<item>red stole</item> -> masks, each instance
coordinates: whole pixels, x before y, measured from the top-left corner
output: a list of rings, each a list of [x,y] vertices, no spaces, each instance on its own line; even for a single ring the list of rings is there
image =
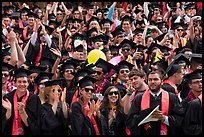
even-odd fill
[[[192,91],[189,91],[188,95],[187,96],[190,100],[191,101],[195,99],[196,99],[196,98]]]
[[[198,97],[201,102],[202,105],[202,95],[201,93]]]
[[[23,23],[22,21],[19,21],[19,28],[24,28]]]
[[[24,131],[23,126],[21,121],[21,117],[18,110],[17,103],[17,94],[15,91],[13,100],[14,104],[13,102],[14,106],[14,117],[12,131],[12,135],[24,135]],[[29,92],[27,89],[26,93],[22,99],[22,104],[23,102],[25,106],[24,107],[25,110],[26,106],[26,102],[28,98],[29,94]]]
[[[177,87],[171,80],[167,79],[168,80],[164,80],[163,82],[164,83],[162,84],[167,83],[175,89],[175,92],[178,97],[178,92]]]
[[[26,40],[27,38],[26,34],[28,29],[28,26],[26,26],[23,30],[23,39]]]
[[[72,112],[72,104],[77,101],[78,101],[78,90],[77,88],[72,99],[72,101],[70,107],[70,112]]]
[[[92,116],[90,120],[91,120],[91,124],[92,123],[96,133],[96,135],[100,135],[98,127],[94,117],[96,117],[96,113],[94,111],[94,116]],[[85,116],[88,116],[88,114],[90,110],[90,109],[87,104],[88,103],[84,103],[84,112]]]
[[[37,67],[39,63],[42,55],[42,44],[40,44],[40,49],[38,54],[36,58],[35,64]]]
[[[169,102],[169,96],[168,92],[163,90],[164,89],[160,89],[161,91],[162,97],[161,102],[162,108],[161,112],[162,110],[163,115],[168,116]],[[149,108],[150,108],[150,89],[147,89],[144,93],[142,97],[141,104],[141,110],[143,110]],[[161,126],[160,135],[167,135],[167,126],[162,122],[161,121]],[[148,123],[144,125],[144,128],[147,130],[150,126],[150,124]]]

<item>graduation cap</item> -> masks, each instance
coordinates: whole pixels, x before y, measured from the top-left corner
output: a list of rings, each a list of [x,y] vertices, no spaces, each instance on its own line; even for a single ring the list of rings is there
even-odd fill
[[[105,47],[101,50],[105,55],[108,51],[110,51],[110,49]]]
[[[185,5],[184,9],[187,10],[193,8],[195,8],[195,3],[191,3],[193,2],[190,3],[186,5]]]
[[[152,8],[157,8],[162,9],[163,5],[163,4],[154,3],[153,5],[152,3]]]
[[[201,76],[202,70],[201,69],[197,69],[192,72],[188,74],[187,74],[184,76],[189,82],[194,79],[202,79],[202,74]]]
[[[133,48],[138,49],[138,52],[143,52],[146,48],[147,50],[147,47],[143,45],[139,44],[140,45],[137,45]]]
[[[99,58],[95,64],[96,67],[102,68],[103,72],[106,73],[110,71],[111,69],[115,69],[115,66],[112,64],[100,58]]]
[[[182,68],[177,64],[175,64],[174,60],[167,68],[165,73],[168,75],[169,78],[171,76],[180,70]]]
[[[101,11],[103,11],[103,13],[108,12],[110,10],[107,8],[105,8]]]
[[[12,27],[14,32],[16,33],[23,34],[23,30],[25,29],[17,27]]]
[[[16,68],[14,66],[4,62],[2,62],[2,71],[11,71],[9,70]]]
[[[29,66],[29,70],[33,72],[35,72],[39,74],[39,73],[44,71],[48,68],[40,66],[38,66],[30,65],[32,66]]]
[[[121,60],[123,61],[119,62],[116,68],[116,69],[118,73],[120,69],[127,68],[130,70],[133,70],[131,69],[135,66],[134,65],[130,63],[125,60]]]
[[[98,34],[98,30],[94,27],[95,28],[92,28],[87,31],[86,32],[87,37],[90,37],[93,32],[97,32]]]
[[[45,72],[40,72],[36,78],[34,80],[35,83],[39,85],[40,83],[40,81],[47,79],[47,80],[51,79],[51,78],[54,74],[53,73]]]
[[[182,22],[177,22],[179,23],[174,23],[171,25],[171,29],[174,30],[180,27],[182,27],[184,30],[187,26],[187,24],[185,24]]]
[[[72,20],[73,23],[78,22],[76,23],[80,23],[84,20],[77,18],[73,19]]]
[[[41,9],[39,6],[36,5],[35,4],[31,10],[34,12],[36,11],[34,10]]]
[[[143,33],[143,29],[139,28],[137,28],[132,32],[136,35],[140,33]]]
[[[119,52],[120,47],[118,46],[113,45],[109,47],[110,51],[113,52]]]
[[[52,14],[48,14],[48,20],[51,21],[52,19],[54,22],[56,17],[54,13],[50,13]]]
[[[162,46],[160,45],[159,47],[161,51],[161,52],[165,53],[171,51],[172,49],[166,46]]]
[[[126,39],[124,39],[119,45],[120,48],[128,46],[128,47],[133,48],[134,48],[135,44],[133,41]]]
[[[89,4],[88,6],[87,4],[87,9],[94,9],[94,5],[93,4]]]
[[[29,12],[28,14],[28,18],[38,18],[38,15],[32,12]]]
[[[138,21],[140,20],[136,20],[136,21],[135,25],[139,24],[140,25],[145,24],[144,21],[145,20]]]
[[[176,55],[180,53],[185,49],[188,47],[183,46],[185,47],[182,47],[174,49],[173,53],[174,51],[176,54]]]
[[[81,78],[79,77],[84,77],[91,74],[92,72],[92,71],[86,68],[81,68],[83,69],[80,69],[76,72],[74,72],[72,73],[76,79]]]
[[[158,66],[159,68],[163,70],[163,72],[165,72],[168,66],[168,61],[161,60],[159,61],[155,62],[157,63],[152,63]]]
[[[164,38],[164,36],[168,33],[164,33],[160,35],[155,38],[156,42],[158,40],[160,43]]]
[[[47,31],[50,36],[55,29],[50,27],[46,25],[44,25],[46,30],[47,30]]]
[[[53,27],[56,28],[60,26],[60,22],[58,22],[54,20],[49,20],[49,27],[51,25],[55,26]]]
[[[55,61],[54,59],[42,56],[40,60],[40,66],[44,67],[42,66],[46,67],[44,66],[48,67],[46,66],[52,67],[54,65]]]
[[[95,14],[97,15],[99,13],[103,13],[102,8],[101,10],[100,8],[96,10]]]
[[[162,46],[156,43],[152,42],[148,49],[147,49],[146,53],[150,55],[151,53],[152,55],[153,50],[158,49],[156,48],[160,49],[160,51],[164,53],[169,51],[172,49],[166,46]]]
[[[88,21],[86,25],[88,28],[89,26],[89,24],[93,21],[97,21],[101,27],[100,20],[98,17],[94,16],[92,16]]]
[[[125,36],[125,32],[121,27],[121,26],[117,27],[112,33],[113,36],[115,37],[119,35]]]
[[[135,14],[139,14],[137,13],[144,11],[141,9],[136,8],[134,12]]]
[[[73,60],[68,59],[64,61],[60,68],[62,72],[63,71],[66,69],[74,69],[78,66],[77,65]]]
[[[104,36],[101,34],[90,38],[91,41],[95,43],[96,42],[104,42]]]
[[[49,80],[44,83],[46,88],[47,87],[58,85],[61,87],[65,87],[65,82],[67,81],[63,78],[58,78],[60,79],[53,80]]]
[[[81,64],[85,62],[85,60],[76,58],[70,58],[70,60],[74,62],[76,65],[76,66],[80,66]]]
[[[2,16],[2,18],[12,18],[11,14],[4,13]]]
[[[81,44],[73,49],[78,52],[83,52],[84,48],[82,44]]]
[[[15,12],[11,14],[11,17],[16,20],[18,20],[20,17],[20,12]]]
[[[24,7],[18,11],[22,12],[20,13],[26,13],[24,12],[29,13],[30,11],[30,9],[26,8],[28,7]]]
[[[174,61],[176,65],[177,64],[184,63],[189,64],[189,60],[188,56],[182,53],[180,53],[174,57]]]
[[[78,81],[79,87],[83,88],[87,86],[94,86],[94,84],[97,80],[87,75],[88,76],[86,76],[80,80]]]
[[[3,9],[5,12],[10,10],[14,11],[15,9],[16,8],[12,5],[8,5],[10,6],[4,6]]]
[[[13,75],[17,78],[23,77],[27,77],[31,74],[34,73],[26,69],[22,68],[18,68],[12,71]]]
[[[202,64],[202,54],[200,54],[192,53],[190,58],[190,62],[196,62],[200,64]]]
[[[73,41],[76,40],[82,40],[86,37],[84,35],[79,33],[75,33],[75,34],[71,36],[71,37]]]
[[[126,15],[121,19],[122,23],[124,21],[129,21],[130,23],[130,24],[135,20],[133,18],[127,15]]]
[[[102,19],[100,23],[102,24],[109,23],[111,26],[113,23],[110,19],[106,18],[108,19]]]

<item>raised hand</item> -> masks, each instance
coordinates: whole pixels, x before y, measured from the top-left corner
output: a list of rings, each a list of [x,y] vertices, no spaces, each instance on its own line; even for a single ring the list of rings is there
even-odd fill
[[[17,106],[19,111],[22,112],[24,109],[24,105],[25,107],[24,103],[20,102],[17,102]]]
[[[2,97],[2,105],[5,109],[10,110],[12,109],[12,105],[8,99],[7,100],[7,97],[5,101]]]
[[[62,92],[61,98],[61,102],[65,102],[66,96],[66,88],[64,88],[64,90]]]
[[[90,101],[90,113],[93,114],[95,110],[95,101],[93,99],[91,103]]]
[[[98,99],[95,105],[95,111],[98,112],[100,107],[102,103],[100,99]]]
[[[50,51],[59,57],[61,57],[61,51],[58,49],[50,48]]]

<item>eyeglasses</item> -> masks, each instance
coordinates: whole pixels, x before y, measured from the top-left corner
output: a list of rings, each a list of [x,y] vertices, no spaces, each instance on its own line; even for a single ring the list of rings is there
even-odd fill
[[[131,72],[128,70],[120,70],[121,75],[122,74]]]
[[[54,89],[51,91],[55,92],[55,90],[58,90],[56,91],[61,92],[63,90],[61,89]]]
[[[118,95],[118,92],[120,91],[112,91],[107,94],[109,95],[114,95],[112,94],[117,95]]]
[[[67,69],[64,71],[67,73],[73,73],[75,71]]]
[[[130,49],[128,48],[124,48],[126,49],[122,49],[122,51],[126,51],[124,50],[130,51]]]
[[[177,29],[177,31],[183,31],[183,29]]]
[[[192,84],[198,84],[202,83],[202,80],[198,80],[196,81],[192,81]]]
[[[57,15],[64,15],[61,13],[57,13]]]
[[[87,88],[83,88],[86,90],[84,91],[88,93],[90,90],[93,94],[95,91],[95,89]]]
[[[2,76],[7,77],[10,75],[6,73],[2,73]]]
[[[99,71],[94,71],[94,74],[101,75],[103,73]]]

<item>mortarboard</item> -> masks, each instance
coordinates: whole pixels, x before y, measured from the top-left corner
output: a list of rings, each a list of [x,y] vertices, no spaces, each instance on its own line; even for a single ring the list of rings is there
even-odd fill
[[[30,18],[35,17],[33,18],[38,18],[38,15],[32,12],[29,12],[28,14],[28,18]]]
[[[119,45],[120,48],[128,46],[131,48],[134,48],[135,44],[133,41],[126,39],[124,39]]]
[[[16,8],[12,5],[8,5],[10,6],[4,6],[3,9],[5,12],[10,10],[14,11],[15,9]]]
[[[50,27],[46,25],[44,25],[46,30],[47,30],[47,31],[50,36],[55,29]]]
[[[23,30],[25,29],[17,27],[12,27],[14,32],[16,33],[23,34]]]
[[[162,46],[160,45],[159,47],[161,51],[161,52],[165,53],[171,51],[172,49],[166,46]]]
[[[133,70],[131,69],[135,66],[134,65],[130,63],[125,60],[122,60],[121,63],[120,61],[116,67],[117,72],[119,72],[120,69],[127,68],[130,70]]]
[[[185,49],[188,47],[183,46],[185,47],[182,47],[174,49],[173,53],[174,51],[176,54],[176,55],[180,53]]]
[[[11,14],[11,17],[16,20],[18,20],[20,17],[20,12],[15,12]]]
[[[189,82],[194,79],[202,79],[202,74],[201,76],[202,70],[201,69],[197,69],[192,72],[188,74],[187,74],[184,76]]]
[[[90,37],[93,32],[97,32],[98,34],[98,30],[94,27],[95,28],[92,28],[87,31],[86,32],[87,37]]]
[[[76,23],[74,22],[80,23],[84,20],[76,18],[74,19],[72,19],[72,23]]]
[[[164,21],[159,22],[155,23],[156,27],[157,25],[160,30],[162,27],[163,26],[168,27],[166,22]]]
[[[115,37],[119,35],[121,35],[126,36],[124,35],[125,31],[120,27],[122,26],[118,26],[112,33],[113,36]]]
[[[136,35],[140,33],[143,33],[143,29],[139,28],[137,28],[132,32]]]
[[[36,11],[34,10],[41,9],[39,6],[36,5],[35,4],[31,10],[34,12]]]
[[[40,83],[40,81],[47,79],[47,80],[51,79],[51,78],[54,74],[53,73],[45,72],[40,72],[38,76],[34,79],[34,82],[39,85]]]
[[[168,67],[168,61],[161,60],[159,61],[155,62],[157,63],[152,63],[158,66],[160,68],[165,72]]]
[[[118,46],[113,45],[109,47],[110,51],[113,52],[119,52],[120,47]]]
[[[152,3],[152,8],[157,8],[162,9],[163,5],[164,4],[160,4],[157,3],[153,4]]]
[[[82,40],[86,37],[84,35],[79,33],[75,33],[75,34],[71,36],[73,41],[76,40]]]
[[[115,66],[108,62],[100,58],[99,58],[95,64],[96,67],[102,68],[104,73],[106,73],[110,71],[111,69],[115,69]]]
[[[144,52],[145,48],[146,49],[148,48],[143,45],[139,44],[140,45],[137,45],[133,48],[137,49],[138,47],[138,52]]]
[[[139,24],[140,25],[145,24],[144,21],[145,20],[138,21],[140,20],[136,20],[136,21],[135,25]]]
[[[164,33],[160,35],[155,38],[156,42],[158,40],[160,43],[164,38],[164,36],[168,33]]]
[[[103,19],[99,22],[102,24],[109,23],[111,26],[113,23],[110,19],[106,18],[108,19]]]
[[[105,47],[101,50],[105,55],[108,51],[110,51],[110,49]]]
[[[86,86],[93,86],[96,81],[97,80],[89,76],[85,76],[85,77],[78,81],[79,85],[79,87],[84,88]]]
[[[40,60],[40,66],[44,67],[42,66],[46,67],[44,66],[48,67],[46,66],[52,67],[54,65],[55,61],[55,60],[51,58],[45,57],[42,56]]]
[[[187,64],[189,64],[189,60],[188,56],[182,53],[177,54],[174,58],[174,60],[175,64],[179,64],[185,62]]]
[[[180,70],[182,68],[177,64],[175,64],[174,60],[167,68],[165,73],[168,75],[169,78],[171,76]]]
[[[130,24],[135,20],[133,18],[127,15],[126,15],[121,19],[122,23],[124,21],[129,21],[130,23]]]
[[[60,79],[53,80],[49,80],[44,83],[45,85],[45,87],[51,87],[49,86],[59,85],[61,87],[65,87],[65,82],[66,82],[64,78],[58,78]]]
[[[144,11],[141,9],[136,8],[134,12],[135,14],[139,14],[137,13]]]
[[[78,78],[83,77],[84,77],[91,74],[93,72],[86,68],[82,68],[84,69],[80,69],[76,72],[72,73],[73,74],[75,78],[79,80]]]
[[[92,16],[88,21],[86,25],[88,28],[89,26],[89,24],[93,21],[97,21],[101,27],[100,20],[98,17],[94,16]]]
[[[198,62],[196,63],[202,64],[202,54],[199,54],[193,53],[190,58],[190,62]]]
[[[54,22],[56,17],[54,13],[50,13],[52,14],[48,14],[48,20],[51,21],[52,19]]]
[[[28,77],[31,73],[32,75],[32,72],[26,69],[22,68],[18,68],[12,71],[13,75],[17,78],[24,77]]]
[[[97,15],[97,13],[103,13],[102,8],[101,10],[100,8],[96,10],[95,14]]]
[[[74,48],[75,51],[79,52],[83,52],[84,48],[82,44],[81,44]]]
[[[77,64],[73,61],[69,59],[68,59],[64,61],[60,68],[62,72],[63,71],[66,69],[75,69],[77,66]]]
[[[148,48],[146,52],[146,53],[150,55],[151,54],[153,53],[153,50],[158,49],[159,49],[159,44],[152,42],[150,46]]]
[[[11,14],[4,13],[2,16],[2,18],[12,18]]]
[[[88,4],[87,7],[87,9],[94,9],[94,5],[92,4]]]
[[[101,11],[103,11],[103,13],[108,12],[110,10],[107,8],[105,8]]]
[[[39,73],[44,71],[48,68],[40,66],[39,66],[30,65],[32,66],[29,66],[29,70],[35,72],[39,74]]]
[[[85,60],[76,58],[70,58],[70,60],[74,62],[76,65],[76,66],[80,66],[81,64],[85,62]]]
[[[31,12],[29,11],[31,10],[25,7],[24,7],[18,11],[22,12],[20,13],[26,13],[24,12],[28,13]]]
[[[16,68],[14,66],[4,62],[2,62],[2,71],[11,71],[9,70]]]
[[[53,27],[56,28],[60,26],[60,22],[58,22],[54,20],[49,20],[49,27],[51,25],[55,26]]]
[[[96,42],[104,42],[104,36],[101,34],[90,38],[91,41],[95,43]]]
[[[195,3],[191,3],[193,2],[190,3],[186,5],[185,5],[184,9],[187,10],[193,8],[195,8]]]
[[[182,29],[185,29],[187,25],[182,22],[177,22],[179,23],[174,23],[171,25],[171,29],[174,30],[180,27],[180,26],[184,28]]]

